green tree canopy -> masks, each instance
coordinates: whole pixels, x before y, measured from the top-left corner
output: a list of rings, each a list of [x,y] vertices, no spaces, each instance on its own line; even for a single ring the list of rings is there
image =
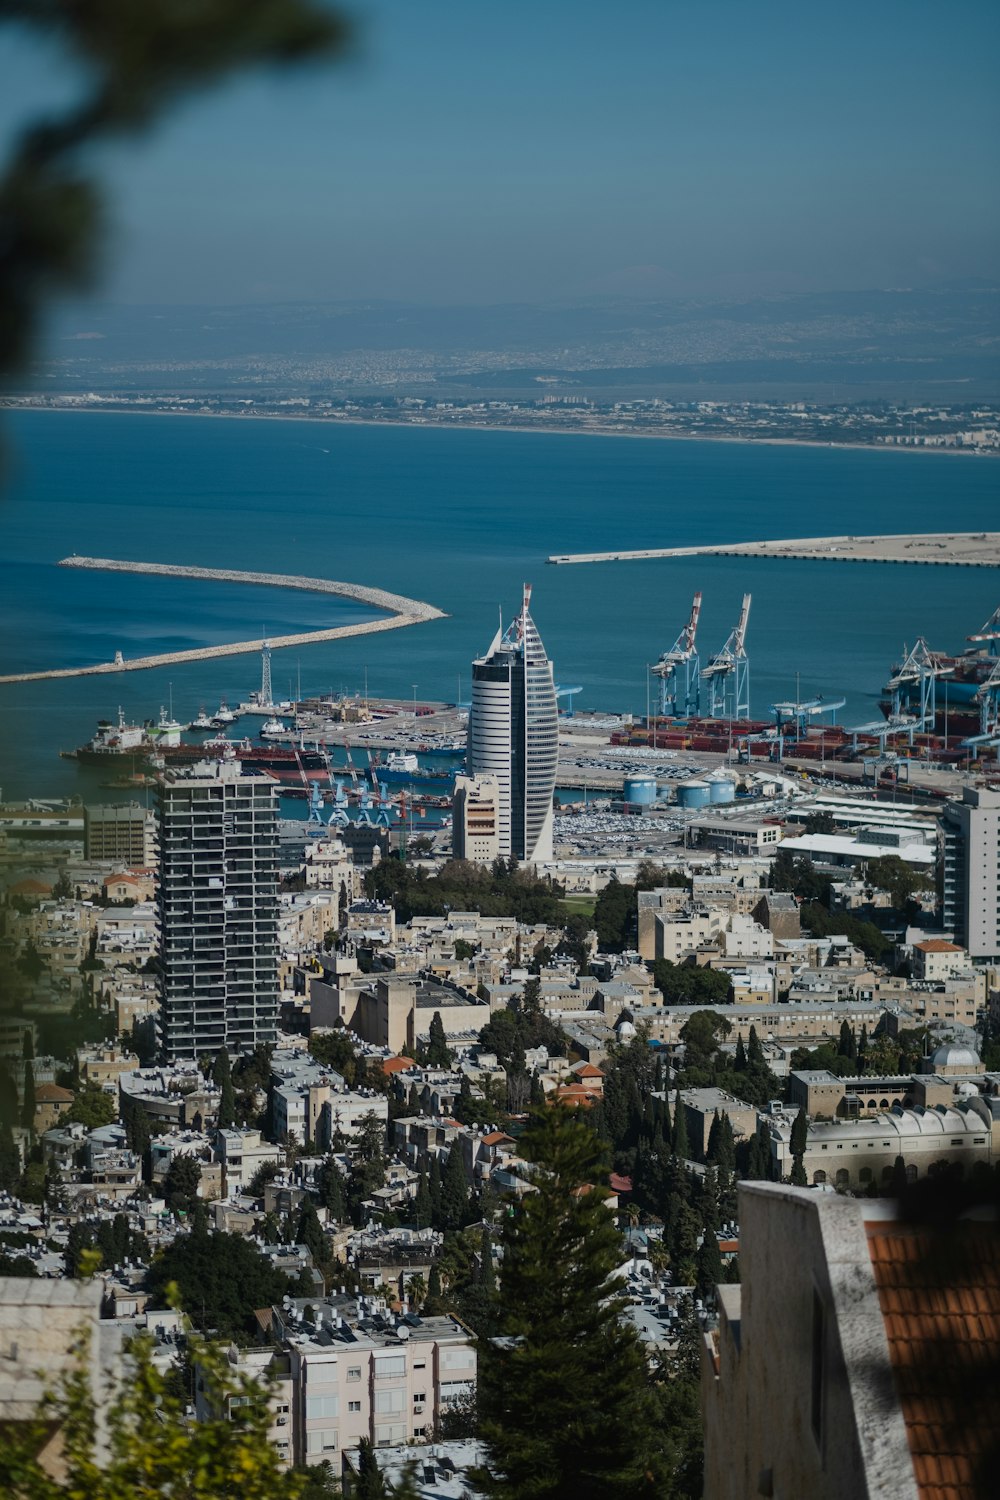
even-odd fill
[[[115,1122],[118,1117],[118,1109],[115,1099],[97,1084],[89,1083],[82,1091],[78,1092],[73,1102],[59,1119],[61,1124],[78,1123],[90,1129],[98,1128]]]
[[[288,1277],[273,1268],[271,1262],[239,1234],[216,1233],[181,1235],[154,1258],[148,1278],[154,1305],[160,1305],[173,1281],[177,1284],[182,1305],[197,1328],[231,1337],[254,1330],[254,1309],[278,1303],[289,1290]]]
[[[480,1369],[481,1435],[488,1449],[487,1472],[479,1482],[490,1500],[527,1496],[537,1500],[608,1500],[658,1493],[651,1483],[657,1437],[644,1357],[634,1331],[621,1320],[622,1302],[610,1284],[623,1258],[619,1235],[603,1197],[608,1167],[603,1147],[589,1126],[558,1107],[534,1112],[520,1145],[539,1190],[526,1194],[505,1226],[501,1289],[501,1342],[482,1345]]]

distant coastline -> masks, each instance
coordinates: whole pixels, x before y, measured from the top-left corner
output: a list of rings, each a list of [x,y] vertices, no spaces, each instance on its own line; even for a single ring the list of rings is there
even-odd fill
[[[632,430],[618,426],[538,425],[473,421],[452,422],[430,418],[423,414],[418,418],[310,415],[287,412],[218,412],[191,410],[178,411],[148,406],[81,405],[51,406],[7,398],[0,402],[0,411],[168,417],[250,422],[294,423],[323,428],[350,426],[370,428],[389,427],[417,430],[492,432],[561,436],[598,437],[765,447],[805,448],[878,453],[938,455],[965,457],[996,457],[996,451],[967,447],[917,446],[804,438],[697,432]]]

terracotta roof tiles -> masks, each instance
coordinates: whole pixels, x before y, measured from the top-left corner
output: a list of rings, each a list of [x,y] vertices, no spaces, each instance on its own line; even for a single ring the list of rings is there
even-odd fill
[[[966,1223],[945,1234],[892,1221],[871,1221],[867,1226],[868,1247],[921,1500],[975,1500],[984,1490],[987,1466],[996,1459],[997,1427],[995,1408],[998,1352],[1000,1348],[1000,1232],[994,1223]]]

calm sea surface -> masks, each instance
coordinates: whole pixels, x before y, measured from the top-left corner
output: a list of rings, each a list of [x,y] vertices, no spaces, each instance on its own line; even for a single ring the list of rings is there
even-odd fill
[[[754,594],[749,633],[753,712],[796,692],[847,696],[843,723],[871,721],[891,659],[920,633],[936,646],[958,649],[1000,601],[997,571],[711,558],[554,568],[543,563],[549,553],[845,533],[997,528],[1000,464],[970,457],[498,432],[472,432],[101,414],[21,413],[6,421],[14,468],[0,499],[0,672],[107,661],[117,648],[130,656],[345,623],[368,617],[363,607],[335,598],[249,587],[59,570],[54,564],[68,553],[316,575],[382,586],[438,605],[450,618],[401,631],[274,654],[275,694],[286,695],[300,669],[303,692],[362,687],[366,668],[371,694],[453,699],[468,696],[470,660],[490,644],[500,604],[506,618],[516,611],[522,579],[534,583],[533,612],[561,683],[583,685],[577,706],[644,711],[648,664],[674,642],[698,587],[705,593],[699,640],[703,657],[720,646],[736,620],[743,590]],[[149,672],[0,687],[0,796],[93,794],[96,778],[57,756],[90,737],[97,719],[122,707],[130,720],[153,717],[172,689],[174,712],[183,722],[259,685],[259,661],[242,656]]]

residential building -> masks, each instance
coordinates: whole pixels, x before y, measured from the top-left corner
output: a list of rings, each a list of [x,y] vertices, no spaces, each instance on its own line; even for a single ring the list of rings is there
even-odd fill
[[[456,776],[453,803],[452,853],[454,858],[480,863],[492,863],[500,854],[500,784],[496,775]]]
[[[1000,957],[1000,790],[986,787],[964,787],[961,803],[946,803],[943,814],[942,922],[946,931],[952,932],[973,959],[995,959]]]
[[[137,802],[126,804],[97,804],[84,807],[84,846],[86,860],[111,861],[129,868],[145,868],[155,862],[155,817],[152,811],[144,808]]]
[[[916,981],[938,982],[969,975],[971,968],[969,956],[962,947],[940,938],[920,941],[913,945],[913,976]]]
[[[160,1037],[167,1061],[215,1053],[223,1045],[233,1053],[275,1040],[278,1004],[277,783],[268,775],[245,772],[237,760],[231,759],[167,770],[160,779],[158,793],[160,860],[157,891],[161,946]]]
[[[501,626],[485,656],[473,662],[471,710],[469,719],[467,765],[471,776],[493,775],[498,783],[498,828],[499,854],[528,863],[552,860],[553,801],[558,759],[558,715],[552,667],[529,611],[531,586],[525,586],[521,611],[505,632]]]
[[[292,1299],[287,1306],[272,1307],[266,1317],[268,1336],[289,1355],[291,1382],[292,1462],[303,1466],[329,1461],[339,1474],[343,1449],[356,1448],[363,1437],[379,1448],[423,1439],[434,1431],[446,1407],[471,1393],[476,1377],[475,1336],[451,1316],[398,1318],[387,1314],[383,1299],[338,1296],[325,1299]]]

